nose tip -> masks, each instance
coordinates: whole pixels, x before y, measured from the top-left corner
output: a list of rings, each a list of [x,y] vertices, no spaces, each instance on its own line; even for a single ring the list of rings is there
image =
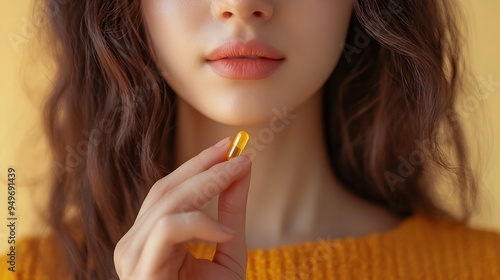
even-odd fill
[[[212,7],[214,15],[217,19],[221,21],[225,21],[233,19],[240,19],[246,21],[250,21],[256,19],[261,21],[265,21],[269,20],[272,16],[273,12],[273,6],[269,0],[214,0]]]

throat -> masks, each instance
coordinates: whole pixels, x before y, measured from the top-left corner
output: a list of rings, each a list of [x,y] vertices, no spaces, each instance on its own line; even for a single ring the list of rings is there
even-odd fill
[[[393,229],[401,222],[402,218],[382,207],[367,201],[342,188],[336,189],[339,185],[326,185],[302,196],[297,195],[303,199],[292,201],[277,201],[273,204],[261,204],[258,210],[254,207],[250,207],[251,211],[247,215],[247,225],[246,232],[248,249],[264,249],[307,242],[313,242],[323,239],[335,239],[351,237],[360,237]]]

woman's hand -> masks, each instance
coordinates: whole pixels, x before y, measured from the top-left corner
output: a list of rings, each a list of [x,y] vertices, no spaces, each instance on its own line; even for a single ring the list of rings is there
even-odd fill
[[[247,251],[245,237],[246,204],[250,179],[251,163],[247,157],[240,156],[228,161],[224,161],[230,142],[228,137],[185,163],[173,172],[155,183],[148,194],[133,225],[117,244],[114,253],[114,263],[120,279],[170,279],[245,279],[247,259]],[[212,261],[194,258],[187,250],[184,243],[194,238],[214,242],[218,242],[216,252]],[[198,210],[219,193],[218,212],[219,223]],[[228,227],[234,233],[229,233],[223,230],[220,225]]]

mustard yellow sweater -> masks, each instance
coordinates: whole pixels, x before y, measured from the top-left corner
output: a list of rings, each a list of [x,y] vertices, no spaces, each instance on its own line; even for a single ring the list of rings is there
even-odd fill
[[[482,279],[489,280],[500,279],[500,234],[485,230],[473,229],[457,222],[431,218],[418,213],[404,220],[395,229],[362,237],[315,241],[267,249],[249,250],[248,255],[247,279],[272,279],[287,280],[310,279],[378,279],[382,280],[393,279]],[[2,254],[0,262],[0,280],[18,279],[42,280],[53,279],[68,279],[63,272],[62,263],[50,246],[50,241],[39,239],[29,239],[18,243],[16,257],[16,273],[8,270],[9,265],[6,254]],[[214,252],[214,246],[200,243],[189,243],[189,249],[196,257],[211,259]],[[32,248],[40,245],[38,257]]]

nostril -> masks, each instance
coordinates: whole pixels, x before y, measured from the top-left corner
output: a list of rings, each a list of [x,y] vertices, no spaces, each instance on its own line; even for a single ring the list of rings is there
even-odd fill
[[[227,12],[227,11],[223,13],[222,16],[224,18],[229,18],[233,15],[232,14],[231,12]]]
[[[261,16],[262,18],[263,14],[261,11],[258,11],[254,12],[254,15],[260,18]]]

